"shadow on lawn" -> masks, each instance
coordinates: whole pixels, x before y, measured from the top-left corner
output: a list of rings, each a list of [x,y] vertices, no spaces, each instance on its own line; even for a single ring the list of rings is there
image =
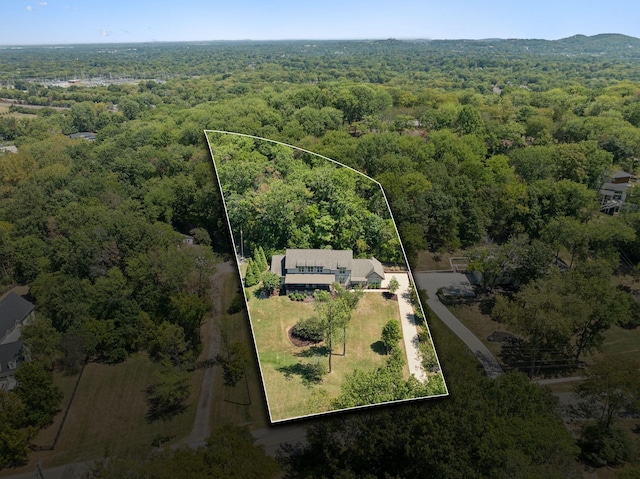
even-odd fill
[[[380,340],[375,342],[370,345],[371,350],[380,355],[386,355],[387,353],[386,347],[385,347],[383,342]]]
[[[323,377],[327,371],[327,366],[323,363],[303,363],[299,362],[295,364],[287,366],[283,366],[277,369],[280,372],[284,374],[286,379],[288,380],[292,379],[294,375],[300,376],[304,385],[310,386],[321,383]]]
[[[329,349],[327,346],[313,345],[306,349],[297,353],[296,352],[296,356],[303,357],[315,357],[320,356],[325,357],[329,355]]]

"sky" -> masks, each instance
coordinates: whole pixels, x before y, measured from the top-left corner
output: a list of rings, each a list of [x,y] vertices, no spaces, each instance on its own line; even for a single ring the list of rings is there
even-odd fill
[[[640,2],[636,0],[497,0],[489,1],[467,0],[159,0],[0,0],[0,45],[21,45],[174,41],[311,39],[449,39],[526,38],[559,39],[578,34],[618,33],[640,37]]]

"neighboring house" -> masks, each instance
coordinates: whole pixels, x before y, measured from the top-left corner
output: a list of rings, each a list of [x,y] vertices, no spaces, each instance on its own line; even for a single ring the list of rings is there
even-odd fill
[[[0,153],[18,153],[18,149],[17,147],[12,145],[6,146],[0,145]]]
[[[194,237],[189,235],[183,235],[182,243],[188,245],[194,245],[195,243]]]
[[[88,141],[95,141],[97,137],[96,133],[90,132],[78,132],[67,136],[71,139],[84,139]]]
[[[384,278],[384,271],[381,263],[376,258],[364,259],[354,259],[352,250],[304,249],[287,249],[284,255],[273,255],[270,270],[281,278],[281,285],[285,286],[287,293],[294,291],[312,291],[316,289],[328,290],[332,283],[337,282],[346,287],[353,287],[358,285],[368,287],[379,286]]]
[[[635,176],[629,173],[622,171],[609,172],[605,180],[607,181],[603,183],[599,190],[600,200],[600,210],[609,214],[613,214],[618,212],[625,207],[628,190],[634,186],[630,180],[635,180]]]
[[[33,320],[35,316],[34,305],[11,291],[0,303],[0,389],[12,389],[16,384],[14,376],[23,361],[29,360],[29,355],[27,350],[20,338],[22,326]]]
[[[17,384],[15,377],[16,372],[24,361],[29,359],[27,350],[24,346],[22,341],[18,341],[0,345],[0,390],[12,390]]]

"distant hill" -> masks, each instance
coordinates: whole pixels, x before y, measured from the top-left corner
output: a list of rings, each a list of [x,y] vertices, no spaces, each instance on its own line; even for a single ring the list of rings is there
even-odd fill
[[[517,54],[526,53],[548,55],[565,55],[574,56],[579,55],[629,57],[640,57],[640,39],[620,34],[601,34],[590,36],[577,35],[558,40],[524,39],[494,39],[472,40],[434,40],[428,42],[429,48],[440,50],[452,50],[472,52],[488,51]]]

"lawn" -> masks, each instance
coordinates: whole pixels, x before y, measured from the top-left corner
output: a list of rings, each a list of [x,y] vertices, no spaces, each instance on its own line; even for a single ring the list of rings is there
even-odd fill
[[[7,117],[20,118],[35,118],[36,114],[36,110],[34,110],[33,114],[28,114],[17,112],[10,112],[10,107],[5,105],[0,105],[0,116],[7,118]]]
[[[386,356],[380,354],[379,344],[382,328],[387,321],[394,318],[399,321],[398,303],[387,299],[378,293],[365,293],[354,313],[347,331],[347,354],[343,356],[342,344],[335,346],[332,358],[332,372],[325,376],[321,384],[311,385],[304,381],[304,365],[319,363],[328,364],[328,358],[322,344],[297,347],[290,342],[287,332],[299,319],[314,316],[313,303],[292,302],[288,297],[255,298],[250,290],[249,308],[272,421],[325,412],[328,398],[318,401],[319,395],[324,390],[331,399],[338,395],[345,376],[356,369],[371,370],[385,363]]]
[[[187,435],[191,431],[195,415],[195,408],[191,406],[199,397],[202,372],[198,369],[192,376],[192,393],[185,412],[166,422],[160,421],[148,423],[146,419],[147,406],[144,389],[154,381],[154,373],[160,367],[143,354],[139,354],[118,365],[90,363],[85,369],[55,450],[31,453],[30,464],[13,473],[32,470],[40,458],[44,468],[64,464],[101,458],[107,452],[121,454],[134,450],[150,450],[153,439],[159,435],[171,437],[171,442],[175,442]],[[55,418],[54,425],[40,432],[33,443],[43,446],[50,444],[58,429],[62,412]],[[66,394],[62,404],[66,405],[76,378],[56,375],[54,380]]]
[[[505,325],[497,322],[491,319],[490,315],[482,313],[479,303],[471,303],[469,304],[453,305],[447,306],[451,313],[465,325],[498,359],[503,343],[488,341],[487,338],[490,334],[496,331],[508,331]]]
[[[216,334],[224,330],[230,342],[238,341],[245,345],[250,353],[251,359],[245,367],[245,377],[234,387],[223,386],[222,368],[217,367],[216,372],[214,394],[210,419],[210,426],[212,430],[226,423],[241,424],[247,424],[253,429],[265,428],[268,424],[268,418],[258,366],[254,352],[254,346],[246,310],[229,316],[226,312],[239,288],[239,281],[237,270],[224,276],[221,289],[222,299],[222,317],[216,320]]]

